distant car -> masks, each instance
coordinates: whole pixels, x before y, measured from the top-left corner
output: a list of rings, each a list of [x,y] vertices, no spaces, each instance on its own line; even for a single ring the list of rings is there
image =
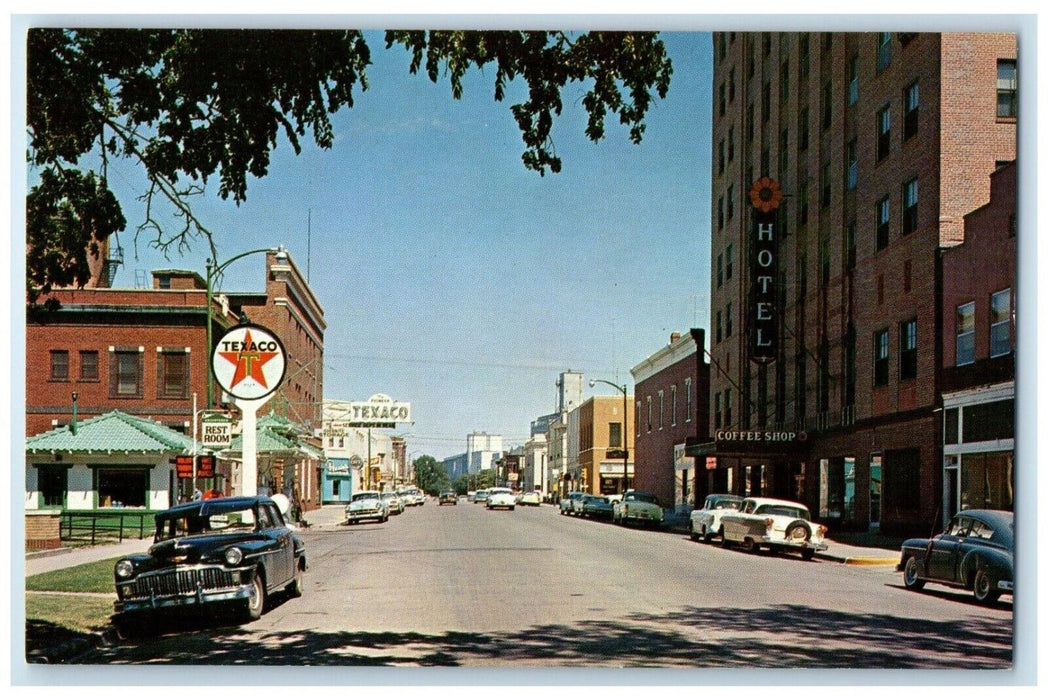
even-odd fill
[[[260,618],[269,595],[284,590],[294,597],[302,594],[306,558],[304,545],[287,525],[274,501],[265,497],[233,497],[202,500],[180,505],[155,514],[154,542],[147,553],[121,558],[114,566],[116,594],[114,623],[120,631],[142,631],[143,615],[161,611],[172,611],[185,619],[196,614],[188,610],[217,606],[232,607],[248,620]]]
[[[536,491],[528,491],[521,495],[519,503],[522,505],[539,506],[542,501],[541,495]]]
[[[583,492],[577,491],[569,491],[564,497],[560,499],[559,506],[559,510],[561,515],[571,514],[573,509],[572,504],[576,499],[580,499],[584,495]]]
[[[1012,512],[995,510],[964,510],[955,515],[944,532],[930,539],[914,538],[903,542],[898,570],[902,572],[905,588],[918,591],[928,582],[971,590],[978,602],[986,604],[993,603],[1003,594],[1014,595],[1014,517]]]
[[[745,550],[755,553],[766,547],[772,551],[789,550],[798,551],[805,560],[811,560],[815,553],[829,548],[823,540],[828,528],[811,521],[808,508],[800,503],[772,498],[752,497],[743,500],[738,511],[724,513],[721,517],[722,547],[729,547],[734,543],[740,544]]]
[[[581,516],[584,499],[591,494],[584,492],[575,492],[575,496],[571,499],[570,508],[570,514],[576,516]]]
[[[387,522],[389,515],[389,506],[382,498],[380,493],[376,491],[362,491],[353,494],[350,501],[345,510],[347,524],[353,524],[365,520],[374,520],[380,522]]]
[[[621,500],[613,504],[612,521],[623,525],[633,522],[639,522],[651,525],[659,525],[663,523],[664,513],[658,498],[653,494],[631,490],[626,492]]]
[[[496,487],[491,489],[487,493],[486,506],[488,509],[503,508],[511,510],[515,509],[516,503],[515,496],[511,489],[507,488]]]
[[[452,491],[443,491],[439,494],[438,501],[438,505],[443,505],[446,503],[457,505],[458,501],[458,496],[456,492]]]
[[[488,490],[483,489],[476,491],[474,498],[474,503],[485,504],[487,503]]]
[[[588,495],[582,499],[581,515],[588,517],[600,519],[612,519],[613,504],[606,496]]]
[[[716,536],[721,536],[721,517],[724,513],[738,510],[743,500],[740,496],[724,494],[712,494],[707,496],[701,509],[695,510],[690,514],[690,532],[692,540],[702,540],[709,542]]]
[[[395,492],[383,492],[381,495],[382,499],[386,504],[390,515],[397,515],[403,513],[405,509],[405,502]]]

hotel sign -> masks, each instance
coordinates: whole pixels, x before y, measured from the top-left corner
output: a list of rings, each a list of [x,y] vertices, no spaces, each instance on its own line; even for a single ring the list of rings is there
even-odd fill
[[[749,329],[749,354],[751,360],[763,363],[774,361],[777,355],[779,334],[778,329],[778,319],[780,311],[778,307],[777,210],[784,195],[777,181],[763,177],[753,183],[749,195],[752,206],[752,230],[750,266],[751,284],[748,313]]]

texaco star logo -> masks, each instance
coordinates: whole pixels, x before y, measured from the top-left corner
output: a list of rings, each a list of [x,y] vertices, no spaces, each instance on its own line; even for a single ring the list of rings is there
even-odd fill
[[[212,368],[216,380],[225,392],[239,399],[260,399],[275,391],[283,379],[286,367],[285,352],[278,338],[267,329],[254,325],[241,325],[231,329],[218,340],[212,358]]]

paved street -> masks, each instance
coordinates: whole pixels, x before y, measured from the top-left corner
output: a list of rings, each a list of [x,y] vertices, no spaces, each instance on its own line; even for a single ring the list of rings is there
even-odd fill
[[[693,542],[681,534],[621,527],[562,516],[551,506],[492,512],[467,502],[441,507],[431,501],[382,523],[303,530],[310,562],[303,598],[276,601],[260,621],[247,625],[169,630],[159,637],[132,640],[96,650],[76,663],[490,666],[866,668],[1008,668],[1011,664],[1012,606],[1010,597],[990,609],[974,604],[969,593],[930,586],[922,594],[903,590],[900,576],[889,566],[849,566],[825,560],[806,562],[790,555],[754,555]]]

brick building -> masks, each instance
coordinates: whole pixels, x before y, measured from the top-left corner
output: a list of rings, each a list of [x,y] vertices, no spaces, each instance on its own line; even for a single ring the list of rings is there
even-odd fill
[[[305,428],[297,432],[305,444],[295,451],[297,459],[284,459],[277,466],[279,475],[269,487],[273,491],[296,491],[304,510],[320,505],[317,475],[321,451],[308,445],[314,442],[308,421],[313,415],[312,397],[321,395],[324,313],[285,250],[267,252],[265,292],[215,293],[208,315],[206,281],[196,272],[181,270],[154,270],[151,289],[116,289],[94,283],[82,289],[60,289],[50,294],[61,304],[57,311],[34,305],[28,308],[26,331],[26,434],[30,437],[71,423],[75,403],[80,421],[116,410],[135,417],[149,418],[191,438],[195,397],[197,410],[206,408],[208,369],[207,326],[209,317],[215,340],[246,312],[252,321],[271,328],[283,341],[289,360],[284,383],[264,410],[276,413]],[[229,492],[231,466],[219,458],[217,479],[197,485]],[[191,491],[190,479],[172,480],[172,500]]]
[[[585,492],[595,494],[614,494],[623,492],[623,478],[627,478],[632,488],[635,467],[627,440],[633,428],[630,407],[634,396],[626,395],[625,403],[621,395],[598,395],[590,398],[569,413],[569,423],[577,423],[577,463],[574,487]],[[569,450],[571,441],[570,433],[574,431],[569,428]],[[627,450],[627,456],[623,456],[623,450]]]
[[[693,459],[685,456],[685,447],[708,442],[710,367],[705,357],[705,330],[691,329],[688,334],[673,333],[668,344],[631,369],[635,384],[635,438],[634,457],[636,464],[635,487],[639,490],[656,494],[664,505],[686,513],[719,485],[712,482],[712,472],[706,472],[704,461],[697,465]]]
[[[1012,34],[777,33],[715,33],[712,201],[712,433],[716,441],[692,454],[712,458],[725,488],[736,493],[773,495],[804,501],[817,518],[839,528],[877,528],[890,533],[925,532],[942,514],[942,424],[940,419],[944,277],[940,252],[964,240],[964,216],[990,201],[990,173],[1016,156],[1017,38]],[[764,176],[778,182],[784,196],[773,213],[774,245],[764,253],[749,195],[753,183]],[[755,287],[764,275],[757,254],[775,258],[770,297],[759,301]],[[754,362],[756,332],[769,317],[773,322],[769,354]]]

